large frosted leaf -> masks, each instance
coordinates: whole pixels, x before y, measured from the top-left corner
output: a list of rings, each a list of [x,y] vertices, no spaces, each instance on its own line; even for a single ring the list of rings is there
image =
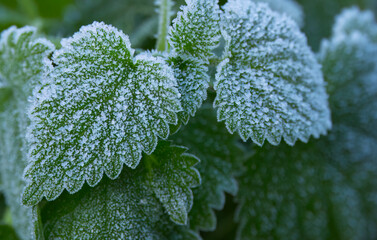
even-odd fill
[[[302,7],[294,0],[252,0],[255,2],[264,2],[268,4],[271,9],[282,14],[287,14],[285,15],[290,16],[301,28],[304,24],[304,13]]]
[[[178,114],[181,123],[187,124],[189,117],[194,115],[196,111],[207,97],[206,92],[210,80],[207,74],[208,70],[209,57],[213,56],[212,50],[218,46],[220,37],[220,29],[219,25],[220,15],[220,11],[217,0],[186,0],[187,6],[182,7],[173,23],[169,33],[169,42],[172,47],[172,52],[169,57],[168,61],[174,70],[174,74],[177,80],[179,92],[182,95],[181,100],[183,111]]]
[[[195,157],[186,153],[183,147],[172,146],[167,142],[160,142],[155,152],[149,156],[144,155],[142,162],[135,170],[129,169],[124,169],[118,179],[112,180],[105,178],[93,189],[86,186],[76,194],[70,195],[65,192],[56,201],[48,202],[42,210],[42,217],[45,239],[65,238],[72,239],[79,237],[82,239],[177,239],[198,239],[197,235],[184,226],[178,226],[169,220],[168,213],[171,219],[175,218],[176,213],[189,210],[189,208],[182,210],[181,206],[191,206],[192,196],[190,188],[198,184],[200,180],[198,173],[193,167],[198,161]]]
[[[290,19],[283,15],[273,12],[265,4],[256,4],[250,1],[233,0],[228,2],[224,7],[225,13],[222,18],[222,33],[226,40],[225,58],[218,66],[215,85],[217,96],[213,106],[218,107],[218,121],[225,121],[227,127],[230,132],[238,131],[243,140],[250,138],[260,146],[266,138],[271,144],[278,145],[282,136],[288,144],[293,145],[297,138],[306,142],[311,135],[318,137],[331,127],[330,116],[321,68],[307,44],[305,36],[300,32],[298,26]]]
[[[208,61],[208,57],[214,55],[210,52],[219,44],[220,36],[219,22],[220,18],[219,14],[220,12],[217,0],[186,0],[187,6],[182,7],[175,20],[173,20],[173,25],[170,29],[169,34],[169,42],[173,50],[178,53],[189,55]]]
[[[367,226],[363,215],[362,200],[356,191],[347,183],[346,178],[341,172],[326,162],[319,149],[312,143],[305,144],[299,143],[293,148],[284,144],[278,147],[265,146],[261,149],[245,163],[246,169],[239,181],[240,187],[238,195],[239,206],[236,217],[239,223],[237,239],[303,239],[312,240],[323,239],[350,239],[370,239],[365,237]]]
[[[225,192],[235,195],[238,189],[238,185],[234,177],[239,174],[245,154],[237,141],[237,137],[228,133],[222,124],[217,122],[216,115],[209,103],[205,104],[198,112],[195,118],[191,119],[189,124],[178,133],[172,136],[174,141],[185,146],[189,147],[190,151],[200,158],[201,160],[197,167],[202,177],[202,183],[199,187],[194,189],[194,204],[189,216],[189,220],[190,228],[196,230],[213,231],[216,227],[216,216],[214,210],[221,210],[225,202]]]
[[[28,26],[18,29],[15,27],[11,27],[1,33],[0,46],[0,85],[12,87],[16,87],[20,89],[28,89],[30,92],[30,87],[38,81],[40,76],[46,65],[46,61],[49,61],[47,57],[49,56],[54,49],[53,44],[45,39],[41,38],[36,39],[36,29],[33,27]]]
[[[21,206],[21,196],[25,183],[22,177],[26,164],[25,135],[28,122],[27,117],[27,100],[32,91],[32,87],[38,82],[49,64],[48,57],[54,49],[54,45],[45,39],[36,38],[36,29],[32,27],[24,27],[19,29],[12,27],[1,33],[0,46],[0,80],[4,85],[0,90],[0,172],[3,192],[10,210],[13,226],[17,233],[20,239],[30,240],[36,238],[31,221],[32,217],[31,208],[25,206]]]
[[[34,96],[34,104],[30,111],[31,124],[28,137],[30,144],[29,158],[30,162],[25,173],[28,184],[23,195],[23,203],[27,205],[37,204],[44,195],[49,201],[55,198],[65,189],[72,193],[78,191],[86,181],[92,187],[100,181],[104,171],[112,180],[118,176],[124,164],[132,168],[137,166],[141,158],[142,151],[151,154],[157,145],[157,137],[166,138],[169,134],[168,124],[175,124],[177,120],[176,112],[180,110],[179,96],[172,70],[162,59],[145,54],[134,57],[128,38],[120,31],[103,23],[96,22],[91,25],[82,27],[73,37],[62,40],[62,48],[54,54],[53,59],[55,66],[51,73]]]

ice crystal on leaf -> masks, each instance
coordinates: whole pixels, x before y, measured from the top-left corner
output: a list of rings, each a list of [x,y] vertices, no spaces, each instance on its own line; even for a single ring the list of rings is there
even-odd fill
[[[266,138],[271,144],[278,145],[282,136],[288,144],[293,145],[298,138],[306,143],[311,135],[318,137],[331,127],[330,115],[321,68],[307,44],[305,36],[300,32],[298,27],[292,20],[285,16],[271,11],[265,4],[256,4],[251,1],[232,0],[224,6],[225,13],[222,18],[221,25],[222,33],[226,41],[226,47],[224,59],[219,65],[217,70],[215,86],[217,94],[214,104],[218,109],[218,121],[225,121],[227,128],[231,133],[237,131],[245,142],[249,137],[260,146]]]
[[[193,207],[189,214],[189,223],[191,229],[196,230],[213,231],[216,227],[216,216],[214,210],[219,210],[223,209],[225,202],[225,192],[234,195],[237,193],[238,185],[234,177],[239,175],[242,164],[245,157],[245,153],[238,143],[238,137],[229,134],[222,123],[217,123],[216,114],[210,104],[204,104],[195,117],[177,134],[172,136],[174,142],[189,147],[190,151],[201,159],[200,163],[196,166],[202,177],[201,185],[193,190],[194,194],[194,202]]]
[[[63,194],[56,200],[47,203],[43,210],[44,232],[46,239],[67,238],[72,239],[78,236],[83,239],[130,239],[134,240],[141,239],[200,239],[197,235],[185,226],[179,226],[170,221],[167,212],[175,223],[184,224],[184,219],[174,217],[180,216],[182,211],[189,211],[192,203],[192,194],[190,188],[199,184],[200,180],[199,173],[192,167],[198,162],[197,158],[185,153],[185,148],[171,145],[167,142],[161,141],[155,151],[151,156],[144,155],[142,162],[135,170],[129,169],[124,169],[117,180],[110,180],[106,177],[94,188],[85,187],[75,195]]]
[[[219,44],[220,36],[219,22],[220,18],[220,11],[217,0],[186,0],[187,6],[183,6],[174,21],[169,33],[169,43],[174,51],[180,54],[187,54],[201,59],[206,60],[213,55],[212,50]]]
[[[209,58],[213,56],[212,50],[218,46],[220,38],[220,29],[219,25],[220,15],[220,11],[217,0],[186,0],[187,6],[182,7],[177,17],[174,21],[169,33],[169,40],[172,50],[168,61],[174,70],[174,74],[178,83],[178,89],[182,96],[181,101],[183,111],[178,114],[181,122],[187,124],[189,117],[194,115],[196,111],[207,97],[206,92],[210,80],[207,74],[208,70]]]
[[[44,195],[48,200],[55,199],[65,188],[71,193],[77,192],[86,181],[92,187],[100,181],[104,172],[113,180],[118,176],[124,164],[134,169],[138,164],[143,151],[148,154],[152,153],[157,144],[157,137],[166,138],[169,134],[169,124],[175,124],[177,120],[176,112],[180,111],[179,94],[176,88],[177,84],[172,70],[161,58],[146,54],[134,56],[127,36],[115,28],[95,21],[92,25],[82,27],[73,37],[62,40],[62,48],[54,53],[53,60],[55,67],[39,89],[35,91],[34,103],[30,111],[31,125],[29,129],[28,140],[30,144],[29,158],[30,162],[25,172],[28,183],[23,195],[23,203],[27,205],[37,204]]]
[[[303,25],[304,19],[304,15],[302,7],[295,1],[293,0],[252,0],[255,2],[264,2],[268,4],[271,9],[282,14],[287,14],[285,15],[290,16],[301,28]]]

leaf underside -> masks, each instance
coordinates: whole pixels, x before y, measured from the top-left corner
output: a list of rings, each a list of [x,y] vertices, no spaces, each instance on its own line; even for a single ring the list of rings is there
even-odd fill
[[[271,11],[265,4],[256,4],[251,1],[232,0],[224,6],[225,13],[222,18],[221,25],[222,33],[226,41],[224,60],[219,64],[216,76],[215,89],[217,93],[214,105],[217,109],[218,121],[225,121],[228,130],[232,133],[237,131],[245,142],[250,137],[257,145],[262,145],[266,138],[273,145],[279,144],[282,136],[289,145],[293,145],[297,139],[307,142],[311,135],[317,138],[331,127],[330,114],[321,68],[307,44],[305,36],[300,32],[298,27],[292,20],[285,16]]]

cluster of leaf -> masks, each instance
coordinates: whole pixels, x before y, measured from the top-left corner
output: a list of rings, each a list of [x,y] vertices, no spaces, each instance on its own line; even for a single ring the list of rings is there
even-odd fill
[[[4,194],[12,219],[11,222],[20,239],[200,239],[199,231],[210,231],[216,228],[215,210],[223,209],[226,193],[234,195],[239,203],[237,221],[239,222],[237,239],[372,239],[375,235],[374,134],[369,131],[377,122],[368,99],[374,99],[376,91],[377,26],[370,11],[362,13],[356,8],[348,10],[338,17],[332,38],[324,42],[317,57],[310,49],[298,24],[302,24],[299,7],[293,1],[286,1],[295,7],[294,21],[288,14],[288,9],[267,0],[268,4],[256,3],[250,0],[229,0],[221,9],[217,0],[186,0],[169,28],[171,0],[161,0],[158,51],[135,53],[128,36],[117,28],[99,21],[83,27],[71,37],[63,38],[56,48],[48,39],[38,37],[35,27],[11,28],[0,34],[0,189]],[[317,138],[331,128],[329,104],[333,112],[334,128],[326,138],[311,140],[308,144],[298,143],[293,148],[283,143],[277,147],[283,138],[288,145],[294,145],[297,139],[307,143],[311,136]],[[214,54],[222,36],[226,44],[221,57]],[[253,149],[239,142],[238,135],[246,142],[250,138],[258,146]],[[210,67],[217,67],[211,83]],[[328,81],[329,103],[324,78]]]

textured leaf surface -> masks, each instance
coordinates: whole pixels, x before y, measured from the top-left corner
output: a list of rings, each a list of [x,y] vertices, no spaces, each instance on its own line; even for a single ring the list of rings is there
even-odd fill
[[[118,179],[112,180],[105,178],[94,188],[85,187],[75,195],[70,195],[65,192],[56,201],[48,202],[42,210],[42,220],[45,227],[44,232],[46,239],[68,238],[72,239],[78,236],[82,239],[181,239],[198,239],[197,235],[184,226],[178,226],[171,222],[165,210],[170,214],[170,218],[175,219],[175,214],[181,211],[180,207],[191,205],[188,195],[189,188],[199,183],[200,179],[198,173],[193,167],[198,161],[194,156],[184,153],[186,148],[171,146],[169,142],[160,142],[156,150],[153,154],[142,159],[143,164],[139,165],[135,170],[129,169],[124,169]]]
[[[41,38],[36,39],[36,28],[28,26],[18,29],[15,27],[11,27],[1,33],[0,46],[0,85],[16,87],[22,89],[30,89],[30,85],[35,84],[45,67],[45,62],[48,61],[47,57],[54,49],[53,44],[45,39]]]
[[[55,48],[47,39],[36,38],[36,29],[32,27],[24,27],[19,29],[12,27],[1,33],[0,46],[0,82],[4,83],[5,88],[0,88],[0,172],[2,185],[1,187],[10,210],[13,226],[16,231],[19,238],[27,240],[35,238],[33,227],[31,223],[31,210],[29,207],[21,206],[21,196],[25,183],[22,177],[24,169],[27,164],[26,160],[25,139],[26,128],[28,123],[26,111],[27,105],[27,100],[32,91],[32,87],[38,82],[45,70],[45,63],[49,62],[48,57]],[[0,237],[0,239],[9,239],[6,237]]]
[[[264,2],[268,4],[271,9],[282,14],[287,14],[285,15],[290,16],[301,28],[304,24],[304,13],[302,7],[294,0],[252,0],[255,2]]]
[[[37,204],[44,195],[49,201],[55,198],[65,189],[72,193],[78,191],[86,181],[92,187],[100,181],[104,171],[112,180],[118,176],[124,164],[134,169],[138,164],[143,151],[149,154],[154,150],[157,144],[157,137],[166,138],[169,134],[168,123],[173,124],[177,122],[176,112],[180,110],[179,95],[172,69],[166,65],[162,59],[145,54],[134,57],[128,38],[120,31],[103,23],[96,23],[83,27],[73,37],[62,40],[62,49],[54,53],[53,60],[56,65],[47,79],[34,97],[35,103],[30,112],[31,124],[28,139],[32,148],[29,153],[30,163],[25,173],[28,184],[23,196],[23,203],[29,205]]]
[[[197,167],[202,177],[202,183],[199,187],[194,189],[194,204],[189,216],[189,220],[190,228],[196,230],[213,231],[216,227],[216,216],[214,210],[220,210],[224,207],[225,199],[224,191],[233,195],[237,193],[238,188],[237,181],[233,178],[239,174],[245,153],[237,142],[238,138],[228,133],[222,124],[217,122],[216,115],[210,104],[205,104],[198,112],[195,118],[191,119],[189,124],[178,133],[172,136],[173,140],[179,144],[189,147],[190,151],[200,158],[201,160]]]
[[[177,55],[169,57],[168,62],[174,71],[174,75],[177,80],[178,85],[178,89],[182,97],[180,98],[183,111],[179,112],[178,115],[179,119],[184,123],[187,124],[190,116],[194,116],[197,110],[202,104],[203,100],[207,99],[207,88],[208,88],[210,79],[207,73],[208,71],[208,65],[201,60],[187,55]]]
[[[239,225],[236,239],[350,239],[365,239],[366,223],[363,217],[363,211],[360,198],[356,190],[347,184],[345,176],[338,170],[326,162],[313,143],[305,144],[300,143],[293,148],[284,144],[278,147],[265,146],[261,149],[245,163],[246,171],[239,180],[240,187],[238,197],[240,205],[237,211],[237,218]]]
[[[206,92],[209,85],[210,78],[207,74],[208,70],[209,57],[213,56],[212,50],[218,46],[220,38],[220,29],[219,25],[220,15],[220,11],[217,0],[186,0],[187,6],[182,7],[173,23],[169,33],[169,42],[172,48],[172,52],[169,57],[168,61],[174,70],[174,74],[178,83],[178,88],[181,95],[181,102],[183,111],[178,114],[181,123],[187,124],[189,117],[194,116],[196,111],[201,105],[207,96]]]
[[[218,66],[215,85],[217,96],[213,106],[218,107],[218,120],[225,121],[227,127],[230,132],[238,131],[243,141],[249,138],[261,146],[266,138],[271,144],[278,145],[282,136],[288,144],[293,145],[298,138],[306,142],[311,135],[318,137],[331,127],[330,116],[322,73],[313,53],[307,45],[305,36],[300,32],[298,26],[289,18],[273,12],[264,4],[256,4],[250,1],[232,0],[224,6],[225,12],[222,19],[222,33],[226,40],[225,59]]]
[[[169,42],[175,52],[182,54],[191,55],[198,58],[207,60],[212,55],[211,51],[219,44],[220,36],[219,22],[220,18],[219,14],[220,12],[217,0],[186,0],[187,6],[183,6],[174,21],[169,33]]]

